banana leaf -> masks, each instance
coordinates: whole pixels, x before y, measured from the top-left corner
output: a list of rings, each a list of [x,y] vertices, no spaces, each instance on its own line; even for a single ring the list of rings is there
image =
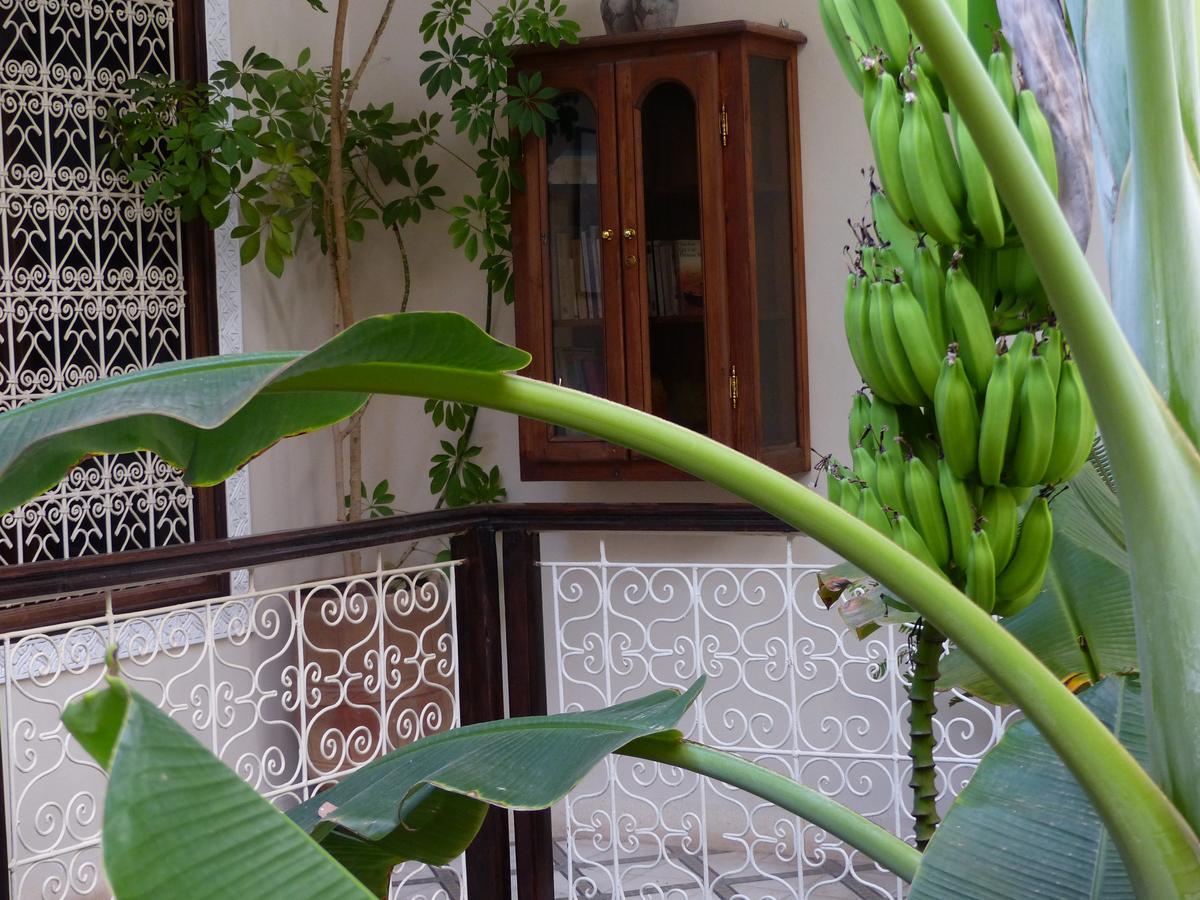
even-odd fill
[[[1122,900],[1135,897],[1124,866],[1100,818],[1072,775],[1029,721],[1023,721],[1013,726],[984,760],[952,806],[924,854],[909,896],[913,900],[1002,900],[1041,897],[1057,900]],[[1144,767],[1148,756],[1140,682],[1136,677],[1110,676],[1083,694],[1082,699]]]
[[[51,488],[74,465],[88,455],[150,449],[181,471],[188,484],[216,485],[280,439],[322,428],[350,416],[365,404],[369,392],[350,385],[344,393],[330,390],[329,383],[311,391],[297,385],[296,379],[332,369],[347,383],[385,371],[436,379],[457,373],[496,374],[518,370],[529,364],[529,354],[493,340],[465,317],[454,313],[408,313],[365,319],[311,353],[273,353],[198,359],[163,365],[67,391],[45,400],[0,414],[0,511],[7,511]]]
[[[1061,678],[1082,674],[1094,682],[1107,674],[1134,671],[1138,668],[1129,565],[1121,530],[1120,510],[1116,499],[1094,468],[1089,465],[1053,503],[1055,534],[1048,575],[1041,595],[1023,611],[1001,623]],[[943,660],[939,688],[955,687],[994,703],[1005,704],[1012,701],[965,653],[955,649]]]
[[[222,900],[229,897],[320,897],[334,900],[370,898],[374,895],[298,828],[182,728],[118,678],[111,678],[107,689],[87,695],[64,710],[63,722],[84,748],[110,773],[105,802],[102,847],[105,873],[114,895],[126,900],[158,900],[167,896],[181,900]]]
[[[521,809],[544,808],[559,800],[605,756],[632,741],[650,736],[681,737],[674,729],[703,686],[702,678],[685,693],[665,691],[599,711],[486,723],[437,735],[396,751],[344,778],[338,785],[284,815],[253,790],[184,729],[115,676],[104,690],[89,694],[67,708],[62,719],[73,735],[109,772],[103,835],[104,866],[112,890],[123,900],[170,897],[180,900],[216,900],[229,897],[350,898],[386,897],[392,868],[408,859],[443,865],[463,853],[478,832],[489,804]]]
[[[1150,376],[1194,445],[1200,438],[1200,326],[1200,304],[1195,301],[1195,286],[1200,278],[1200,256],[1194,250],[1195,235],[1200,232],[1199,110],[1200,61],[1197,57],[1197,12],[1194,0],[1161,0],[1168,10],[1170,35],[1134,40],[1123,0],[1067,0],[1066,7],[1089,90],[1102,217],[1108,240],[1108,256],[1113,307],[1122,328]],[[1163,69],[1170,69],[1170,79],[1159,76]]]

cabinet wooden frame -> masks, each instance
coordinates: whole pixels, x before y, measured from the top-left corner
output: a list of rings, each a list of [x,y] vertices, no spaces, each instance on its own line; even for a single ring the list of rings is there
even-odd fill
[[[598,135],[598,174],[603,227],[616,237],[601,242],[608,398],[651,410],[649,311],[646,274],[641,270],[647,253],[640,104],[657,84],[675,81],[689,90],[696,104],[703,261],[706,392],[708,434],[791,475],[810,469],[810,445],[797,54],[807,38],[793,30],[738,21],[588,39],[567,48],[526,47],[517,51],[517,71],[540,71],[545,83],[561,91],[583,93],[596,106],[598,121],[613,131]],[[758,385],[760,358],[750,71],[752,58],[781,60],[785,72],[794,320],[796,441],[783,446],[764,446],[762,395]],[[535,356],[529,375],[546,380],[553,378],[553,291],[550,267],[546,141],[530,137],[524,144],[522,170],[525,189],[514,195],[513,224],[517,341]],[[600,442],[556,435],[549,426],[523,418],[520,425],[521,476],[525,480],[677,480],[689,477],[670,467]],[[735,372],[738,397],[736,406],[730,397]]]

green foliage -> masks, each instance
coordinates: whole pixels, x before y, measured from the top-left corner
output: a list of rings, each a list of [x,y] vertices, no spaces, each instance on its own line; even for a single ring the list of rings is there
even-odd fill
[[[517,43],[559,44],[577,41],[579,29],[560,0],[509,0],[490,11],[473,0],[435,0],[420,24],[426,66],[420,79],[430,100],[448,98],[453,131],[471,144],[473,160],[442,146],[443,114],[427,111],[406,119],[390,104],[348,110],[341,167],[345,174],[346,238],[360,244],[373,222],[394,233],[404,260],[405,286],[400,312],[408,308],[408,263],[400,230],[436,209],[449,216],[449,240],[483,275],[486,284],[485,319],[490,333],[495,295],[514,302],[510,205],[512,191],[522,186],[513,164],[527,135],[545,136],[554,94],[536,72],[510,78]],[[302,50],[293,66],[252,47],[239,62],[221,61],[207,84],[192,84],[161,77],[126,81],[127,100],[111,108],[105,122],[110,162],[143,188],[147,203],[163,202],[179,210],[184,221],[202,217],[211,228],[223,224],[236,207],[239,220],[231,235],[239,242],[242,265],[261,258],[268,271],[280,278],[307,232],[327,254],[331,244],[328,197],[331,72],[311,65],[311,50]],[[498,466],[485,469],[476,461],[484,449],[473,439],[478,411],[469,405],[426,405],[435,425],[452,433],[430,460],[429,483],[438,508],[502,501],[506,496]],[[475,188],[447,207],[439,164],[430,157],[435,148],[471,171]],[[371,499],[366,508],[370,516],[387,514],[390,502]],[[307,0],[316,9],[325,11],[319,0]],[[352,91],[350,71],[342,81]]]
[[[364,515],[370,519],[396,515],[396,510],[391,506],[395,501],[395,495],[391,493],[388,480],[384,479],[375,485],[374,489],[368,494],[365,482],[360,482],[360,495],[363,501],[362,507]],[[346,494],[343,498],[343,507],[349,514],[350,504],[350,496]]]
[[[236,204],[240,220],[233,232],[244,265],[261,256],[269,272],[280,277],[306,231],[317,239],[324,253],[330,244],[326,188],[329,181],[330,71],[310,66],[311,51],[302,51],[293,67],[251,47],[239,62],[221,61],[208,83],[190,84],[161,77],[126,81],[127,100],[109,109],[105,127],[112,163],[143,189],[147,203],[163,202],[178,209],[185,221],[201,216],[212,228],[223,224]],[[425,113],[408,120],[398,119],[393,104],[348,110],[342,167],[346,175],[347,238],[361,243],[372,221],[391,229],[420,221],[423,213],[436,209],[445,192],[436,182],[439,168],[426,153],[438,137],[441,115]]]
[[[62,716],[69,731],[109,772],[103,841],[105,871],[116,895],[132,900],[169,896],[183,900],[213,900],[236,895],[326,898],[386,897],[392,868],[409,859],[442,866],[461,854],[477,834],[489,804],[519,809],[543,809],[558,801],[606,756],[635,740],[656,737],[680,740],[675,727],[699,694],[703,678],[685,692],[663,691],[601,710],[478,724],[443,733],[399,749],[343,778],[340,783],[283,815],[179,725],[115,676],[104,689],[72,702]]]
[[[346,870],[183,728],[118,678],[110,678],[105,689],[79,698],[64,711],[63,720],[68,730],[109,773],[102,841],[104,872],[112,892],[125,900],[155,900],[166,896],[183,900],[216,900],[233,896],[321,897],[336,900],[372,897]]]
[[[1130,898],[1134,896],[1125,867],[1093,805],[1047,742],[1028,721],[1012,726],[993,750],[989,752],[955,802],[924,855],[909,896],[915,900],[958,900],[964,898],[1052,897],[1058,900],[1077,900]],[[1142,765],[1148,762],[1141,684],[1136,677],[1110,676],[1084,693],[1081,698]]]

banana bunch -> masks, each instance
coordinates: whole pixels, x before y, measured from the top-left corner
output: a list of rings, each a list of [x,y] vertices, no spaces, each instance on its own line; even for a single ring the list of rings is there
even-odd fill
[[[1056,486],[1072,477],[1085,464],[1096,434],[1095,419],[1074,360],[1052,317],[1033,323],[1022,313],[1017,331],[998,325],[997,309],[1010,285],[1029,290],[1027,274],[998,271],[1023,257],[986,251],[986,265],[971,265],[965,253],[955,251],[943,262],[943,247],[926,237],[906,242],[875,187],[872,200],[876,221],[859,229],[853,269],[846,282],[845,327],[850,352],[866,386],[852,399],[848,434],[850,463],[829,462],[829,498],[960,585],[983,608],[1000,616],[1017,613],[1040,593],[1049,559],[1053,530],[1049,501]],[[897,246],[881,240],[884,233],[898,235]]]
[[[982,608],[999,616],[1017,613],[1041,592],[1054,534],[1050,503],[1057,486],[1072,477],[1087,460],[1096,434],[1096,422],[1079,374],[1030,259],[997,192],[978,147],[907,26],[894,0],[820,0],[821,14],[845,73],[860,93],[879,184],[871,183],[871,220],[858,226],[845,290],[844,323],[850,353],[866,387],[854,396],[849,425],[850,460],[827,462],[829,498],[958,584]],[[984,67],[1052,192],[1058,192],[1058,172],[1052,133],[1033,93],[1015,80],[1011,52],[998,32]]]
[[[898,218],[914,230],[925,233],[944,245],[967,244],[999,252],[1013,244],[1014,231],[978,148],[953,105],[945,102],[934,72],[913,56],[898,74],[884,62],[891,57],[880,52],[861,56],[854,74],[861,82],[865,117],[882,187]],[[1058,190],[1057,164],[1050,127],[1031,90],[1016,90],[1009,53],[998,39],[986,66],[994,85],[1012,114],[1020,132],[1053,192]]]
[[[908,23],[896,0],[820,0],[819,7],[822,21],[844,73],[858,93],[864,94],[867,77],[864,70],[877,64],[897,75],[912,55],[920,65],[928,67],[928,63],[920,49],[913,46]],[[871,59],[870,67],[864,64],[865,59]]]

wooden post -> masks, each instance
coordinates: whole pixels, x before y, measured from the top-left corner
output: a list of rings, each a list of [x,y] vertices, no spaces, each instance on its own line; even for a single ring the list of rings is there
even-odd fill
[[[547,715],[547,698],[541,572],[538,566],[540,559],[540,535],[527,531],[503,531],[502,536],[504,603],[510,717]],[[531,812],[515,812],[513,816],[518,893],[521,900],[554,900],[553,843],[550,810]]]
[[[456,613],[460,718],[463,725],[504,719],[504,678],[502,644],[502,623],[495,529],[488,527],[476,527],[451,539],[452,558],[464,560],[456,575]],[[511,900],[511,879],[509,867],[509,834],[507,809],[491,808],[478,835],[467,852],[465,864],[468,895],[473,896]]]

